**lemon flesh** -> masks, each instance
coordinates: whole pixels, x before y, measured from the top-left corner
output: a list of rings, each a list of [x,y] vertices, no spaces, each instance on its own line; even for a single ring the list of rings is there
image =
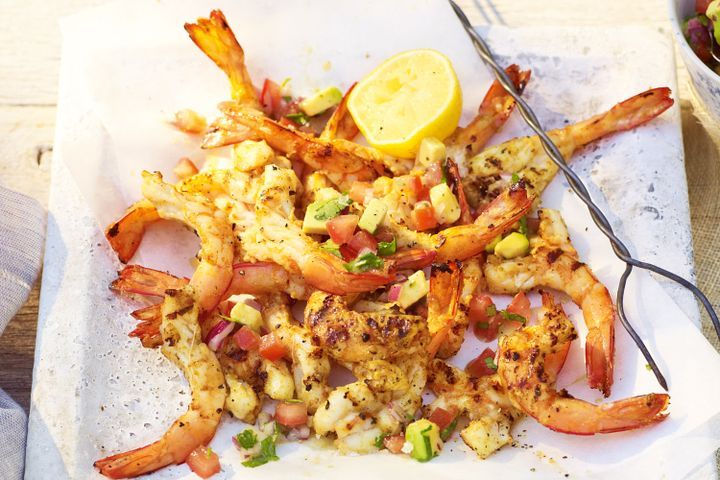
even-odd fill
[[[388,59],[355,86],[348,100],[348,109],[358,127],[369,143],[380,150],[396,157],[411,158],[415,156],[424,137],[446,138],[456,129],[462,110],[462,93],[457,77],[449,59],[438,51],[425,49],[403,52]]]

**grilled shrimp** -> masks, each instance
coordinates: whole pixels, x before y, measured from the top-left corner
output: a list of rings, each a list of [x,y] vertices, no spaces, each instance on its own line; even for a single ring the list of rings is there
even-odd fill
[[[309,236],[302,232],[300,224],[294,216],[295,197],[300,188],[299,180],[291,169],[284,169],[273,166],[266,166],[263,176],[263,183],[257,195],[255,207],[255,221],[240,234],[247,257],[259,261],[272,261],[284,267],[288,272],[302,275],[307,284],[324,291],[342,295],[373,290],[391,281],[394,276],[384,272],[351,273],[345,270],[343,263],[339,258],[321,249],[319,244]]]
[[[458,128],[445,142],[448,148],[448,155],[456,161],[459,165],[464,166],[467,159],[475,155],[485,146],[488,141],[504,124],[509,117],[515,105],[515,100],[507,93],[499,82],[495,80],[480,104],[477,116],[466,126]],[[521,71],[517,65],[513,64],[504,70],[513,82],[518,92],[522,94],[530,78],[531,71]]]
[[[543,292],[543,313],[538,325],[523,328],[500,338],[498,356],[498,375],[506,389],[509,397],[516,406],[545,426],[559,432],[580,435],[589,435],[614,432],[641,428],[664,420],[667,415],[665,411],[670,397],[665,394],[647,394],[598,405],[574,398],[565,391],[556,391],[554,387],[558,363],[555,359],[559,353],[562,357],[570,342],[577,337],[573,326],[560,305],[556,303],[549,293]]]
[[[510,431],[514,421],[522,416],[522,411],[515,407],[508,397],[508,393],[496,374],[479,378],[471,377],[464,372],[436,358],[429,364],[428,387],[438,396],[431,404],[424,408],[428,415],[434,408],[442,408],[449,411],[454,411],[461,416],[467,416],[471,422],[460,433],[462,439],[480,458],[484,459],[513,440]]]
[[[417,353],[419,346],[418,338],[426,335],[427,328],[422,317],[400,313],[398,306],[386,311],[368,312],[356,312],[349,307],[345,298],[317,291],[312,294],[307,303],[305,311],[305,324],[310,330],[316,343],[335,359],[341,362],[352,363],[377,359],[390,360],[397,356]]]
[[[366,147],[340,138],[325,140],[283,125],[252,110],[242,108],[235,104],[226,102],[220,105],[220,110],[233,121],[249,129],[275,149],[293,159],[298,159],[313,168],[344,175],[345,187],[350,187],[352,181],[371,180],[383,175],[399,175],[408,173],[411,167],[409,161],[388,156],[370,147]]]
[[[190,281],[197,294],[202,313],[210,312],[216,305],[232,280],[232,271],[234,240],[232,229],[224,213],[216,209],[202,196],[179,192],[173,185],[163,182],[161,174],[143,172],[143,195],[156,207],[159,217],[180,221],[194,229],[200,237],[201,248],[199,253],[200,261]]]
[[[168,290],[162,305],[162,320],[161,329],[163,341],[162,353],[182,370],[190,385],[192,398],[188,411],[175,421],[168,431],[156,442],[141,448],[112,456],[96,461],[94,465],[102,474],[111,478],[121,478],[134,477],[151,472],[173,463],[178,464],[183,463],[191,452],[199,446],[208,444],[214,435],[222,414],[227,392],[221,367],[215,355],[202,341],[198,322],[199,298],[189,286],[179,290]]]
[[[546,287],[562,291],[568,294],[577,305],[581,307],[588,330],[586,341],[586,365],[589,385],[602,391],[605,396],[609,396],[613,380],[615,311],[612,299],[606,287],[597,279],[588,266],[580,262],[577,253],[570,242],[567,228],[558,210],[540,209],[538,213],[540,220],[537,236],[531,238],[532,251],[528,256],[508,260],[504,260],[494,255],[489,255],[483,270],[490,293],[503,293],[512,294],[538,287]]]
[[[314,344],[310,330],[293,322],[290,311],[281,295],[268,295],[263,303],[267,326],[282,343],[292,359],[292,372],[296,397],[303,401],[312,415],[326,400],[330,390],[327,383],[330,372],[330,364],[328,356],[323,349]]]
[[[510,174],[516,173],[527,182],[529,195],[537,199],[559,169],[546,154],[537,136],[516,138],[489,148],[467,161],[470,174],[464,179],[465,189],[471,204],[476,208],[485,204],[507,186]],[[632,129],[653,119],[673,105],[670,89],[664,87],[649,90],[639,94],[616,105],[607,111],[576,124],[548,132],[551,138],[558,147],[566,160],[570,160],[574,152],[580,147],[613,133]]]
[[[140,244],[146,228],[150,224],[160,219],[156,209],[152,203],[145,199],[137,202],[128,208],[122,218],[108,227],[105,232],[106,237],[113,250],[117,253],[118,257],[122,263],[127,263],[132,258]]]
[[[208,18],[198,18],[197,23],[186,23],[185,28],[193,42],[220,68],[224,71],[230,80],[232,97],[237,102],[253,108],[261,109],[250,77],[245,65],[245,55],[232,30],[229,26],[223,13],[219,10],[213,10]]]
[[[408,418],[412,418],[421,404],[421,397],[426,381],[427,356],[425,352],[429,337],[423,317],[400,314],[392,310],[380,310],[369,312],[357,312],[350,309],[344,298],[316,292],[309,299],[305,313],[305,326],[311,330],[313,339],[337,361],[351,369],[358,381],[331,391],[325,404],[315,412],[314,427],[319,436],[333,432],[337,435],[336,446],[342,452],[368,453],[376,450],[375,440],[379,434],[396,434]]]
[[[456,354],[462,346],[465,332],[469,323],[468,311],[471,299],[482,278],[482,272],[479,259],[475,258],[464,261],[460,270],[457,262],[449,262],[445,264],[434,264],[431,270],[430,285],[428,296],[428,329],[432,339],[428,346],[429,357],[449,358]]]

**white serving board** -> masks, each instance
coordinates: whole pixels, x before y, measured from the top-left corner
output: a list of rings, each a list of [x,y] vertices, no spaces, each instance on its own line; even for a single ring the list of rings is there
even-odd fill
[[[491,80],[443,1],[406,1],[386,6],[378,0],[364,4],[361,21],[340,22],[345,29],[383,36],[392,27],[392,43],[356,38],[327,18],[350,19],[357,10],[356,2],[327,3],[288,2],[281,10],[268,2],[200,2],[192,3],[137,2],[119,9],[114,5],[66,20],[58,120],[28,442],[26,478],[96,478],[91,462],[102,456],[154,441],[186,407],[189,396],[183,376],[155,350],[147,350],[126,335],[134,323],[127,313],[135,306],[106,290],[119,265],[107,246],[98,222],[104,225],[138,194],[139,172],[118,165],[166,169],[190,146],[170,129],[161,129],[162,115],[187,106],[207,110],[228,93],[224,79],[180,31],[182,23],[221,7],[246,48],[250,71],[256,78],[292,76],[298,90],[330,84],[349,85],[385,56],[409,48],[433,46],[452,57],[465,90],[465,118],[470,117]],[[426,465],[385,454],[361,457],[342,457],[333,452],[294,445],[280,446],[281,461],[253,470],[243,468],[228,439],[241,425],[226,418],[211,446],[221,454],[224,472],[216,478],[308,478],[412,475],[418,478],[457,478],[464,473],[526,477],[534,467],[534,478],[586,475],[601,477],[622,472],[663,473],[675,479],[703,460],[717,444],[717,430],[708,433],[701,427],[720,395],[716,389],[697,396],[697,372],[686,375],[677,361],[667,364],[668,339],[682,336],[695,355],[686,361],[717,369],[718,357],[652,278],[641,274],[632,283],[628,311],[669,377],[674,408],[688,414],[676,415],[655,429],[586,439],[555,434],[526,421],[516,427],[519,442],[535,448],[507,448],[482,463],[460,443],[450,444],[441,457]],[[499,56],[534,71],[525,96],[549,128],[586,117],[646,88],[666,85],[676,90],[671,40],[653,30],[634,26],[615,29],[525,28],[516,30],[494,27],[482,30]],[[580,153],[573,164],[624,239],[638,256],[692,278],[692,255],[679,112],[676,105],[656,121],[636,131],[615,135]],[[617,266],[608,260],[610,250],[562,179],[556,179],[543,197],[545,205],[563,209],[578,250],[612,291],[617,282]],[[614,398],[659,389],[618,324],[619,357]],[[669,290],[688,316],[697,323],[697,308],[685,291]],[[278,33],[304,15],[307,33],[288,40]],[[492,143],[528,132],[516,116]],[[193,478],[185,465],[159,471],[153,478]],[[569,378],[560,378],[575,394],[594,401],[598,397]],[[148,249],[144,255],[149,265],[162,266],[167,259]],[[145,66],[154,85],[126,73]],[[83,78],[92,67],[112,73],[106,77]],[[579,341],[570,355],[577,369],[582,353]],[[460,357],[477,354],[478,345],[470,342]],[[682,461],[669,462],[670,452],[681,453]],[[307,53],[293,56],[292,47]],[[572,311],[582,333],[581,318]],[[88,91],[105,100],[93,101]],[[333,69],[321,68],[330,59]],[[122,37],[116,29],[132,32]]]

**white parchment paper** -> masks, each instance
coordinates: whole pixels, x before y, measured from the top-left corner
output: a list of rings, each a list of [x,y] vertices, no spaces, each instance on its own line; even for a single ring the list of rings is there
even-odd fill
[[[245,50],[250,73],[258,84],[266,77],[281,80],[290,76],[295,94],[305,95],[320,87],[336,85],[343,89],[370,71],[380,60],[405,49],[429,47],[442,51],[452,59],[464,91],[464,121],[471,118],[491,80],[449,7],[443,1],[226,1],[206,2],[122,2],[65,19],[61,91],[55,155],[64,163],[53,170],[58,182],[50,202],[58,225],[51,224],[43,296],[28,446],[27,478],[93,478],[92,461],[108,454],[141,446],[159,437],[188,403],[187,386],[178,371],[155,350],[146,350],[125,335],[132,329],[131,304],[106,292],[118,265],[103,240],[101,230],[139,196],[140,170],[160,170],[169,175],[179,156],[203,162],[198,139],[178,132],[165,122],[176,109],[192,108],[212,117],[229,90],[223,73],[190,42],[181,24],[221,7]],[[357,458],[307,444],[288,444],[278,448],[282,460],[254,470],[242,467],[230,439],[243,425],[226,417],[211,447],[222,456],[223,472],[218,478],[353,478],[411,476],[418,478],[463,478],[469,475],[501,475],[519,478],[682,478],[708,457],[720,443],[719,356],[653,278],[637,272],[628,287],[626,311],[668,378],[672,400],[670,418],[653,428],[594,437],[575,437],[552,432],[526,419],[513,428],[518,444],[482,462],[459,441],[449,443],[441,456],[426,465],[385,453]],[[670,41],[651,29],[628,27],[611,30],[538,28],[517,30],[495,27],[482,30],[501,59],[534,70],[525,96],[549,128],[589,116],[647,88],[675,84]],[[581,152],[573,163],[617,228],[645,258],[658,254],[647,247],[661,243],[678,255],[659,255],[664,266],[687,272],[688,228],[675,228],[687,214],[677,106],[647,126],[608,138]],[[545,206],[562,209],[579,252],[612,292],[623,269],[563,179],[557,178],[542,198]],[[163,223],[150,231],[135,261],[187,275],[195,242],[181,230]],[[618,324],[615,382],[612,399],[660,390],[631,341]],[[585,387],[583,355],[585,328],[576,306],[566,306],[581,333],[558,383],[580,398],[598,402],[600,394]],[[528,132],[519,118],[513,118],[493,143]],[[454,361],[462,366],[485,346],[471,338]],[[193,478],[185,465],[154,473],[154,478]]]

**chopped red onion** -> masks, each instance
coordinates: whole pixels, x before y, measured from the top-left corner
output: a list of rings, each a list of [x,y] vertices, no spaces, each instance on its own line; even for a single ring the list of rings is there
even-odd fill
[[[208,334],[206,338],[205,342],[211,350],[216,351],[220,346],[226,337],[232,332],[234,325],[232,322],[225,320],[221,320],[214,326]]]
[[[388,293],[388,301],[393,302],[397,301],[399,297],[402,286],[403,285],[399,283],[391,286]]]
[[[287,441],[305,440],[309,438],[310,434],[310,429],[307,425],[303,425],[289,430],[286,435]]]
[[[364,247],[358,252],[357,257],[359,257],[365,254],[369,253],[376,254],[377,252],[368,247]]]
[[[254,298],[248,298],[244,300],[245,304],[257,310],[262,313],[263,308],[261,304]]]

